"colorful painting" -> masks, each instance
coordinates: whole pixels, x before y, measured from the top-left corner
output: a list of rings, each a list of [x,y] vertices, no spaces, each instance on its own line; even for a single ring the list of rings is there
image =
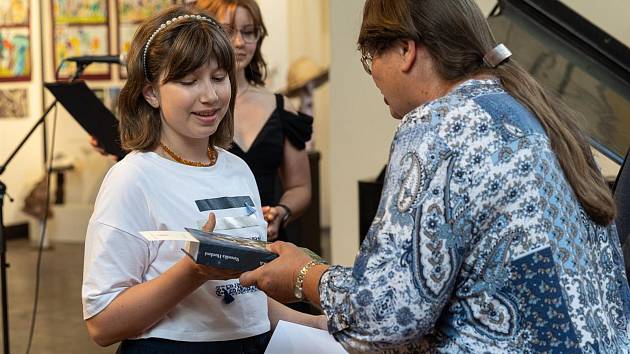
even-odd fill
[[[28,0],[0,0],[0,26],[5,26],[28,25],[29,21],[29,4]]]
[[[140,23],[150,16],[161,11],[174,4],[174,0],[117,0],[117,8],[119,24],[118,29],[118,47],[119,53],[126,57],[133,37]],[[120,67],[120,78],[127,78],[125,67]]]
[[[0,118],[22,118],[28,116],[28,108],[27,89],[0,89]]]
[[[27,27],[9,28],[0,28],[0,81],[13,81],[17,80],[30,79],[31,67],[30,48],[29,31]]]
[[[120,23],[139,23],[148,17],[161,11],[174,3],[172,0],[118,0],[118,14]]]
[[[107,22],[108,18],[107,0],[52,0],[53,12],[56,24],[103,24]]]
[[[94,55],[107,55],[109,51],[108,30],[108,25],[100,26],[57,26],[55,29],[55,65],[59,65],[64,58],[75,56]],[[109,76],[110,70],[109,64],[94,63],[88,66],[83,75],[90,76]],[[67,62],[60,68],[58,78],[66,78],[72,75],[76,70],[75,64]]]

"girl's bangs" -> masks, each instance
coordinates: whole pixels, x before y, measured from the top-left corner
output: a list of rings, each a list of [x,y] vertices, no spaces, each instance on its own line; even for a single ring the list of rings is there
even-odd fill
[[[234,58],[230,44],[225,37],[221,35],[219,28],[210,28],[211,25],[206,25],[201,23],[198,25],[188,25],[180,30],[174,39],[170,50],[166,53],[164,82],[179,79],[205,65],[211,60],[216,60],[218,67],[229,72],[234,67]]]

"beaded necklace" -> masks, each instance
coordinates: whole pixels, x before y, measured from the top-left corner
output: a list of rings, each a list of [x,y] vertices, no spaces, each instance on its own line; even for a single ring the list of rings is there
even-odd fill
[[[217,156],[216,152],[212,147],[208,147],[207,151],[207,155],[209,159],[209,162],[201,162],[188,160],[183,158],[179,155],[172,151],[171,149],[161,142],[160,143],[161,148],[174,160],[182,164],[191,166],[200,167],[209,167],[215,165],[217,160]]]

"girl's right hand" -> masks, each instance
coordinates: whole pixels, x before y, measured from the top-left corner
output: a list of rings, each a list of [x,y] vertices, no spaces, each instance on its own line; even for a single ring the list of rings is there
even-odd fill
[[[185,256],[188,261],[193,269],[196,275],[200,278],[207,280],[224,280],[237,279],[244,272],[242,271],[230,269],[213,267],[202,265],[197,263],[189,257]]]
[[[240,271],[229,269],[213,267],[202,265],[195,262],[189,256],[184,257],[187,258],[194,270],[197,275],[202,278],[208,280],[226,280],[239,278],[239,277],[244,271]],[[207,222],[205,224],[201,229],[205,232],[212,232],[216,225],[216,217],[214,213],[209,213]]]

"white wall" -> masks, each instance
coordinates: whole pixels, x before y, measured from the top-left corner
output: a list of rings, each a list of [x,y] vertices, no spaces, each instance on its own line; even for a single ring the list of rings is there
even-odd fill
[[[352,263],[358,246],[359,235],[358,226],[358,180],[375,177],[387,162],[389,147],[397,122],[391,117],[380,93],[373,84],[370,76],[365,73],[360,62],[360,56],[356,48],[356,42],[361,23],[363,0],[345,0],[343,1],[331,1],[331,40],[330,125],[331,239],[332,262],[347,265]]]
[[[288,27],[285,31],[289,33],[289,55],[290,63],[302,57],[306,57],[313,61],[316,65],[322,68],[328,68],[330,64],[330,0],[290,0],[289,5]],[[314,91],[313,112],[314,120],[313,129],[314,149],[320,152],[319,170],[320,174],[320,224],[325,228],[330,227],[330,96],[329,85],[325,83]],[[299,98],[292,101],[295,107],[299,107]]]
[[[286,84],[286,73],[288,69],[289,62],[288,49],[288,34],[287,30],[288,26],[288,0],[257,0],[259,4],[264,22],[269,34],[264,43],[263,42],[262,53],[268,65],[269,71],[269,75],[267,79],[267,88],[274,92],[283,88]]]

